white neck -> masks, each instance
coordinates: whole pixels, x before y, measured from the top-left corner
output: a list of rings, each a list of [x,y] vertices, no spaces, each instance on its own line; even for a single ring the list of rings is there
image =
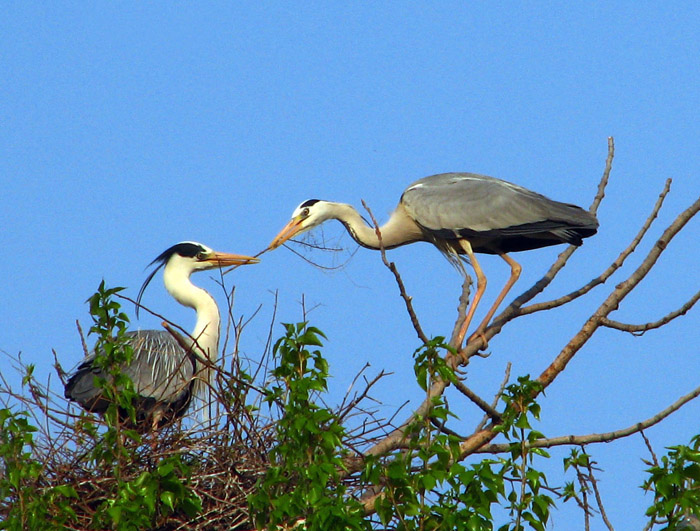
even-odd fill
[[[166,289],[180,304],[194,309],[197,315],[197,319],[192,336],[210,361],[215,362],[218,356],[218,348],[220,317],[218,307],[212,296],[205,290],[194,285],[189,278],[191,269],[184,267],[184,263],[176,258],[169,261],[165,268],[163,277]]]
[[[389,249],[424,239],[424,235],[418,226],[408,217],[400,206],[394,211],[388,221],[380,227],[381,241],[374,227],[367,225],[361,216],[351,205],[328,202],[329,218],[337,219],[345,226],[349,233],[358,244],[368,248],[378,250],[382,248]]]

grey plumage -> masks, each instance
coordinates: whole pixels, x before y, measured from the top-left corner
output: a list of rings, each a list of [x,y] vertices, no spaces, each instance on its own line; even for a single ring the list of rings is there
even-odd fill
[[[511,276],[472,337],[481,335],[485,345],[483,332],[498,306],[519,276],[522,267],[506,253],[529,250],[562,243],[581,245],[583,239],[596,233],[598,226],[595,216],[575,205],[555,201],[517,185],[496,178],[470,173],[444,173],[423,178],[409,185],[402,195],[398,205],[387,222],[377,229],[367,225],[358,212],[350,205],[313,199],[301,203],[295,210],[290,221],[271,242],[269,249],[275,249],[294,236],[331,219],[338,219],[361,246],[373,249],[389,249],[419,241],[432,242],[462,273],[466,274],[460,256],[465,254],[475,271],[477,279],[477,289],[461,329],[456,336],[456,345],[460,344],[486,286],[486,279],[474,253],[498,254],[511,266]]]
[[[424,231],[431,240],[435,238],[447,240],[467,239],[471,244],[473,251],[478,253],[499,254],[532,249],[563,243],[581,245],[582,239],[596,233],[598,223],[594,216],[577,206],[552,200],[544,196],[503,180],[470,173],[446,173],[423,178],[411,184],[402,195],[400,203],[407,213]]]
[[[205,290],[194,285],[189,278],[193,272],[228,266],[256,263],[258,258],[217,252],[197,242],[182,242],[169,248],[153,261],[157,266],[149,275],[142,286],[137,299],[138,307],[145,289],[159,269],[164,268],[163,276],[166,289],[181,304],[196,310],[197,321],[191,336],[196,342],[187,351],[166,331],[147,330],[128,333],[133,353],[130,363],[121,367],[122,373],[130,377],[138,398],[135,402],[138,427],[147,419],[151,419],[150,426],[154,429],[168,421],[183,415],[187,409],[194,394],[203,396],[212,375],[211,364],[217,360],[220,317],[216,301]],[[109,402],[96,382],[97,377],[107,377],[95,363],[94,351],[81,363],[65,385],[65,398],[76,401],[86,410],[97,413],[104,413],[109,406]]]
[[[122,367],[122,373],[130,378],[139,397],[135,405],[140,421],[152,417],[158,412],[158,423],[162,424],[183,415],[191,402],[196,366],[194,355],[190,352],[186,352],[168,332],[155,330],[143,330],[126,333],[133,351],[132,363]],[[95,353],[93,352],[78,367],[66,384],[65,391],[66,397],[77,402],[88,411],[101,414],[105,412],[109,404],[102,393],[102,389],[95,385],[95,378],[106,378],[104,372],[94,365]]]

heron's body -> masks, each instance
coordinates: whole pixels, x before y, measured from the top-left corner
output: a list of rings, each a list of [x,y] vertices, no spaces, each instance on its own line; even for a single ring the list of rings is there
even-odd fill
[[[588,212],[575,205],[558,202],[514,184],[499,179],[466,173],[447,173],[424,178],[413,183],[404,191],[395,215],[405,215],[421,228],[426,239],[430,241],[441,240],[447,242],[457,240],[468,240],[475,253],[501,254],[527,250],[563,243],[581,245],[582,239],[595,234],[598,224],[596,219]],[[456,252],[465,252],[459,248]]]
[[[517,185],[495,178],[469,173],[446,173],[423,178],[411,184],[403,193],[397,207],[387,222],[377,230],[367,224],[356,210],[350,205],[312,199],[304,202],[293,212],[292,219],[271,243],[270,248],[274,249],[295,235],[330,219],[338,219],[360,245],[374,249],[389,249],[419,241],[432,242],[453,263],[462,268],[458,256],[466,253],[477,275],[477,291],[465,321],[463,336],[487,282],[473,253],[499,254],[511,265],[511,278],[496,300],[479,329],[484,327],[507,292],[517,279],[521,267],[505,253],[529,250],[562,243],[581,245],[582,239],[597,233],[598,222],[593,215],[575,205],[555,201]]]
[[[168,291],[180,304],[195,309],[198,318],[190,339],[192,346],[186,350],[166,331],[147,330],[128,333],[133,353],[131,363],[121,368],[122,373],[130,377],[138,397],[135,405],[139,422],[150,418],[154,428],[185,413],[194,394],[202,396],[211,376],[211,370],[207,365],[214,362],[218,355],[218,348],[220,319],[218,307],[212,296],[205,290],[194,285],[189,279],[192,272],[230,265],[237,265],[257,262],[256,258],[215,252],[197,242],[182,242],[165,251],[153,263],[160,264],[149,276],[142,287],[138,298],[139,302],[146,287],[160,267],[164,265],[164,283]],[[96,382],[96,377],[106,378],[104,372],[95,363],[94,351],[78,367],[65,385],[65,396],[77,402],[88,411],[102,413],[108,408],[109,402]]]
[[[122,373],[138,384],[136,388],[138,395],[135,405],[139,424],[149,418],[158,418],[157,424],[163,424],[184,415],[189,406],[194,393],[194,376],[197,371],[196,358],[181,347],[169,332],[156,330],[143,330],[126,333],[134,353],[132,363],[122,367]],[[106,411],[110,403],[103,394],[102,389],[94,385],[95,377],[106,378],[104,371],[95,365],[95,357],[94,352],[80,364],[66,386],[66,396],[90,412],[102,414]]]

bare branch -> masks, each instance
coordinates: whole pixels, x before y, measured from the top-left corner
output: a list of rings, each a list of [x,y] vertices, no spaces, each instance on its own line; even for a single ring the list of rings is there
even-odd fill
[[[588,475],[591,485],[593,489],[597,505],[602,518],[607,527],[610,531],[614,531],[614,529],[608,518],[604,508],[601,496],[598,488],[593,469],[593,465],[590,459],[587,462]]]
[[[687,313],[700,298],[700,290],[694,296],[679,309],[668,314],[664,317],[656,321],[639,325],[627,324],[605,318],[601,319],[601,326],[603,326],[631,333],[637,336],[641,336],[647,331],[653,329],[660,328],[674,319]]]
[[[378,237],[379,241],[382,260],[385,265],[394,275],[400,291],[400,295],[405,302],[406,307],[413,326],[421,342],[425,344],[429,341],[427,337],[424,333],[412,305],[412,297],[407,294],[402,280],[394,263],[387,260],[380,229],[376,219],[363,199],[362,204],[367,211],[371,219]]]
[[[465,272],[464,281],[463,281],[461,294],[459,298],[459,302],[457,310],[457,318],[453,330],[449,344],[454,348],[458,348],[457,342],[461,328],[465,318],[470,299],[470,287],[472,282],[470,276]]]
[[[664,189],[662,190],[652,211],[639,231],[627,248],[623,250],[614,262],[602,273],[577,290],[572,292],[557,299],[534,304],[524,307],[519,310],[518,315],[525,315],[558,307],[571,301],[587,293],[597,286],[606,282],[608,278],[623,265],[628,256],[634,252],[638,245],[646,234],[652,223],[657,217],[658,213],[662,206],[665,198],[670,191],[671,179],[667,179]]]
[[[497,424],[501,422],[501,414],[499,413],[487,403],[472,391],[462,382],[456,379],[453,383],[455,388],[485,412],[488,417]]]
[[[366,451],[363,456],[347,458],[346,462],[348,475],[362,468],[364,461],[364,456],[372,456],[383,455],[402,446],[406,427],[417,418],[423,417],[427,416],[432,406],[433,398],[441,395],[449,384],[449,382],[442,380],[436,380],[427,392],[427,397],[413,413],[399,426],[393,430],[383,439],[378,441]]]
[[[626,437],[635,433],[638,433],[658,423],[673,413],[692,400],[700,396],[700,386],[689,393],[681,397],[675,402],[668,407],[648,419],[623,429],[599,434],[591,434],[579,436],[571,435],[537,440],[527,443],[527,448],[550,448],[555,446],[570,445],[583,445],[595,443],[608,442]],[[494,454],[510,452],[510,444],[493,444],[485,446],[475,451],[474,453],[489,453]]]
[[[430,417],[430,423],[434,426],[441,432],[445,434],[454,436],[460,439],[464,439],[464,436],[451,429],[447,427],[445,421],[438,422],[434,417]]]
[[[325,266],[311,260],[287,244],[283,246],[292,252],[306,262],[322,270],[331,271],[343,269],[354,255],[355,252],[352,252],[347,260],[335,266]],[[303,245],[310,248],[327,251],[338,252],[344,250],[341,248],[332,248],[311,244],[297,240],[290,240],[297,244]],[[228,270],[224,273],[227,273],[231,270]]]
[[[503,380],[491,404],[491,408],[495,410],[507,384],[510,379],[510,375],[512,366],[511,362],[507,362],[506,368]],[[482,430],[486,424],[490,416],[485,415],[477,427],[476,426],[475,432]]]
[[[351,412],[356,409],[359,403],[369,396],[368,395],[372,387],[381,379],[390,374],[382,370],[371,380],[365,380],[365,386],[361,393],[355,397],[349,403],[341,405],[338,414],[338,421],[340,422]],[[358,374],[356,378],[369,366],[368,363]]]
[[[652,457],[653,462],[654,466],[659,466],[659,464],[658,460],[649,440],[646,436],[643,430],[641,431],[640,432],[640,436],[641,435]]]
[[[589,209],[589,213],[596,215],[599,206],[605,195],[605,190],[608,183],[614,157],[614,137],[608,137],[608,153],[604,170],[602,177],[599,183],[597,193]]]
[[[581,329],[564,348],[557,357],[541,375],[538,379],[546,388],[566,366],[573,357],[595,332],[600,325],[602,319],[607,317],[612,311],[616,310],[627,295],[640,283],[656,262],[673,238],[700,209],[700,197],[693,204],[680,214],[676,218],[656,242],[644,260],[628,279],[620,283],[586,322]]]

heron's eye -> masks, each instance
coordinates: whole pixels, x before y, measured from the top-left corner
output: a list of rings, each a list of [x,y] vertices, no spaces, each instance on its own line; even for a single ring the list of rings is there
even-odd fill
[[[197,252],[196,258],[201,261],[205,260],[207,257],[207,256],[206,252],[202,251],[201,250],[198,254]]]
[[[309,215],[310,211],[311,210],[307,207],[305,207],[302,212],[302,216],[307,217]]]

